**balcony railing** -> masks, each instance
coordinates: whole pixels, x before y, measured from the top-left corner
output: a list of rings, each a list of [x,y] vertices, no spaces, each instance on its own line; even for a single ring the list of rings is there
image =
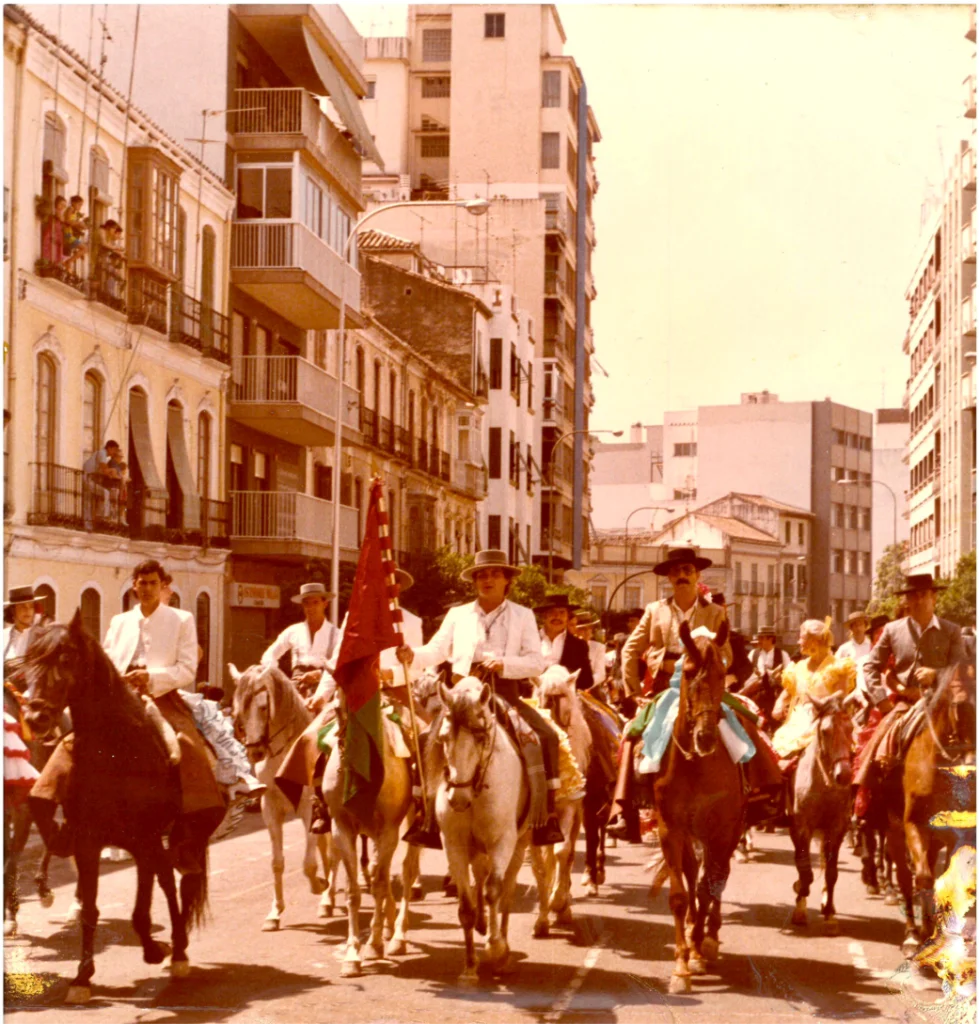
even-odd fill
[[[362,204],[361,187],[361,159],[351,144],[346,140],[322,111],[316,98],[301,88],[261,88],[257,89],[238,89],[235,93],[234,112],[229,115],[232,133],[237,135],[268,136],[293,135],[304,136],[320,161],[358,204]]]
[[[130,322],[151,328],[163,334],[168,333],[167,298],[168,286],[166,282],[142,270],[133,270],[129,273],[128,316]]]
[[[197,546],[227,546],[227,502],[201,499],[201,525],[199,529],[168,528],[169,501],[165,495],[150,495],[129,484],[125,503],[120,499],[120,490],[103,488],[88,481],[83,470],[51,463],[31,463],[32,497],[28,520],[30,524],[117,535],[138,539]]]
[[[379,428],[378,418],[376,411],[365,407],[361,407],[360,412],[360,430],[366,440],[374,444],[378,444]]]
[[[549,232],[558,232],[563,234],[567,234],[567,214],[565,210],[561,208],[545,210],[545,229]]]
[[[974,294],[970,293],[965,298],[962,303],[962,333],[966,335],[975,335],[976,329],[975,315],[976,315]]]
[[[233,491],[229,493],[231,508],[231,535],[233,539],[304,541],[328,546],[331,542],[334,506],[332,502],[299,492]],[[359,541],[357,523],[358,517],[357,508],[340,505],[341,541],[346,547],[356,547]]]
[[[394,440],[394,426],[391,420],[387,417],[381,416],[379,420],[378,443],[381,448],[388,452],[393,453],[395,449]]]
[[[567,289],[563,270],[545,270],[545,297],[550,297],[557,298],[563,301],[567,301]]]
[[[416,442],[416,452],[414,462],[416,466],[424,471],[428,472],[429,456],[429,447],[426,441],[419,438]]]
[[[412,457],[412,437],[406,428],[398,426],[395,429],[395,454],[404,459],[411,461]]]
[[[171,291],[171,311],[170,334],[171,341],[188,345],[206,356],[226,363],[230,362],[228,318],[212,308],[206,308],[191,296],[175,288]]]
[[[432,456],[431,473],[438,476],[444,481],[449,482],[451,479],[451,458],[449,453],[440,450],[432,449]]]
[[[468,493],[478,499],[485,497],[486,489],[485,471],[482,467],[474,464],[457,460],[453,467],[452,483],[455,487]]]
[[[735,580],[735,594],[747,595],[750,591],[748,581],[740,580]]]
[[[329,373],[310,361],[298,355],[278,355],[274,356],[235,356],[232,361],[232,402],[261,404],[292,403],[307,407],[329,417],[335,417],[338,381]],[[357,392],[345,385],[348,400],[343,404],[343,425],[354,428],[358,426],[358,405],[353,399]]]

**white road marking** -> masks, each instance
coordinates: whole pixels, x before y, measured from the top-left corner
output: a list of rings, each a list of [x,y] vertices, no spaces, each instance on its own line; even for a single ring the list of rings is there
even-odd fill
[[[867,973],[876,980],[887,980],[892,978],[896,975],[894,971],[882,971],[871,968],[865,954],[865,951],[861,943],[857,941],[850,941],[848,947],[854,967]]]
[[[554,1004],[552,1008],[544,1017],[545,1021],[557,1023],[567,1011],[584,982],[587,976],[597,963],[605,943],[604,938],[600,938],[596,945],[590,948],[586,954],[582,963],[564,991]]]

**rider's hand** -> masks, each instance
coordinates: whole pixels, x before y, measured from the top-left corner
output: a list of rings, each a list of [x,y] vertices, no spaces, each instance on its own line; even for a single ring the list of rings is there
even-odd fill
[[[924,667],[918,667],[914,673],[914,680],[919,686],[926,687],[933,685],[937,675],[936,670]]]
[[[413,661],[414,655],[412,649],[405,645],[397,647],[396,655],[400,663],[406,666],[410,667]]]
[[[317,715],[322,709],[326,703],[324,695],[317,696],[316,694],[306,699],[304,703],[307,709]]]
[[[501,658],[483,660],[483,667],[489,672],[499,674],[504,670],[504,664]]]
[[[123,676],[123,680],[127,683],[138,693],[143,694],[148,692],[149,680],[149,671],[138,669],[127,673]]]

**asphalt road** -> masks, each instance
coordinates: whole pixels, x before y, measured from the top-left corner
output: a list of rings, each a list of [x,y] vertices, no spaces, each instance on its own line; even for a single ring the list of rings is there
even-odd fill
[[[608,882],[597,899],[576,899],[574,928],[553,931],[549,939],[532,939],[534,892],[530,867],[522,869],[510,935],[516,971],[504,979],[485,979],[473,990],[456,984],[464,959],[456,904],[439,891],[445,859],[430,850],[421,856],[426,897],[413,905],[407,957],[365,963],[364,977],[342,980],[338,957],[347,929],[345,910],[330,920],[317,919],[317,903],[300,872],[302,840],[299,822],[289,823],[286,833],[286,910],[279,933],[260,931],[271,900],[269,843],[258,816],[248,815],[239,832],[211,847],[211,924],[192,936],[190,977],[172,981],[163,968],[145,965],[129,920],[136,882],[131,864],[103,865],[94,995],[87,1007],[65,1007],[61,1002],[76,967],[79,945],[78,926],[64,923],[74,887],[68,863],[60,862],[54,872],[55,904],[45,911],[24,881],[19,935],[5,943],[5,1008],[12,1018],[55,1024],[84,1018],[87,1024],[200,1024],[346,1021],[405,1022],[587,1022],[743,1022],[753,1024],[821,1020],[950,1021],[938,984],[910,977],[899,952],[903,928],[898,909],[863,894],[856,857],[845,847],[837,896],[841,935],[823,936],[816,910],[806,931],[790,925],[795,875],[788,836],[757,835],[755,857],[747,864],[735,863],[725,897],[720,959],[716,973],[694,979],[691,995],[668,996],[674,930],[665,892],[652,901],[648,898],[650,848],[623,844],[608,851]],[[158,891],[153,904],[160,938],[169,938],[162,895]],[[362,905],[362,929],[367,927],[370,896]]]

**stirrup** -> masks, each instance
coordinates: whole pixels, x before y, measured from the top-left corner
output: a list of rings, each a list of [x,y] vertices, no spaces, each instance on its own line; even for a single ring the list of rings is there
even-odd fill
[[[403,837],[407,844],[438,850],[443,850],[440,833],[437,826],[433,823],[428,825],[423,822],[415,822]]]
[[[556,816],[552,814],[548,818],[543,825],[536,827],[532,830],[532,845],[537,846],[548,846],[563,842],[564,836],[559,826]]]

